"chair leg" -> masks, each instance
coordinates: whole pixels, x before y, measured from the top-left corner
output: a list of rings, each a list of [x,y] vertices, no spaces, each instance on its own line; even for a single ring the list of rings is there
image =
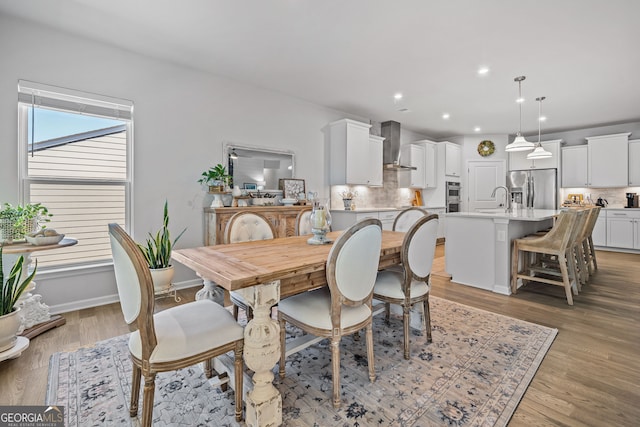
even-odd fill
[[[247,318],[247,322],[253,319],[253,310],[251,307],[247,306],[245,306],[245,310]]]
[[[145,383],[143,393],[143,399],[142,416],[141,427],[151,427],[152,423],[152,416],[154,400],[155,384],[155,373],[145,373]]]
[[[131,398],[130,413],[130,417],[136,417],[138,412],[138,407],[139,397],[141,378],[141,368],[134,363],[133,365],[132,374]]]
[[[588,277],[589,277],[593,274],[592,263],[592,255],[589,249],[588,238],[585,238],[582,243],[582,249],[585,257],[585,261],[587,268],[588,273]]]
[[[404,345],[404,358],[408,360],[410,359],[410,340],[409,336],[410,322],[410,312],[411,306],[408,304],[403,304],[403,323]]]
[[[589,236],[588,239],[589,246],[589,250],[591,254],[592,258],[593,266],[594,271],[598,269],[596,257],[596,253],[595,252],[593,243],[592,236]]]
[[[568,251],[567,263],[569,279],[570,284],[572,281],[573,283],[570,287],[574,295],[578,295],[578,287],[580,286],[579,275],[574,249],[570,248]]]
[[[369,372],[369,377],[371,382],[374,382],[376,378],[375,371],[375,362],[374,355],[372,327],[372,323],[369,323],[366,328],[366,334],[367,356]]]
[[[426,328],[427,342],[430,343],[432,342],[432,332],[430,315],[429,300],[427,295],[427,299],[425,299],[423,303],[424,307],[423,312],[424,310],[425,328]]]
[[[210,379],[213,375],[212,363],[212,359],[208,359],[203,362],[203,367],[206,378]]]
[[[385,321],[388,325],[390,321],[390,303],[386,302],[385,305]]]
[[[242,420],[243,406],[243,376],[244,372],[243,353],[243,342],[241,341],[236,343],[236,346],[234,350],[234,364],[235,372],[234,376],[235,384],[235,417],[238,422]]]
[[[232,307],[233,312],[233,316],[237,322],[238,319],[239,309],[237,305],[235,304],[233,304],[233,309]]]
[[[341,336],[333,336],[331,339],[332,361],[333,389],[333,408],[339,408],[341,404],[340,393],[340,356],[339,347]],[[367,332],[367,341],[369,338],[369,329]]]
[[[280,348],[281,352],[279,366],[279,374],[280,378],[285,378],[285,369],[286,347],[286,329],[285,331],[286,322],[279,312],[278,316],[278,320],[280,328]]]
[[[516,295],[517,291],[517,278],[518,272],[519,254],[518,245],[516,241],[514,241],[512,250],[511,269],[511,293]]]
[[[562,275],[567,301],[569,305],[573,305],[572,291],[571,286],[567,264],[566,255],[559,255],[559,265]]]

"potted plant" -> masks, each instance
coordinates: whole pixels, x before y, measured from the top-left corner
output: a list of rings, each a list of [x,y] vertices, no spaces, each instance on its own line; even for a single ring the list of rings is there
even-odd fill
[[[5,281],[2,254],[3,249],[0,245],[0,353],[10,349],[16,344],[16,336],[20,326],[20,319],[18,315],[19,309],[15,305],[22,294],[31,282],[36,273],[37,265],[37,261],[32,273],[22,281],[24,261],[24,257],[21,255],[11,268],[7,279]]]
[[[222,164],[218,164],[201,174],[201,177],[198,182],[209,186],[209,192],[223,192],[225,189],[225,185],[228,185],[229,176],[227,173],[226,168]]]
[[[138,244],[149,266],[153,280],[154,286],[156,292],[165,292],[170,288],[174,273],[174,269],[170,262],[172,249],[175,244],[186,230],[186,227],[172,242],[168,226],[169,222],[168,209],[168,202],[165,200],[163,226],[157,232],[154,237],[150,232],[145,245]]]
[[[37,231],[39,224],[43,222],[49,222],[52,215],[45,206],[39,203],[13,206],[9,203],[5,203],[3,208],[0,211],[0,242],[12,243],[13,240],[23,240],[26,234]]]

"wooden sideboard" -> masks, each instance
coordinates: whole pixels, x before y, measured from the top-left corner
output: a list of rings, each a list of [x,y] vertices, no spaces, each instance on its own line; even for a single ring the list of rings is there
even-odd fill
[[[247,211],[258,213],[266,217],[274,226],[276,230],[276,237],[289,237],[295,235],[295,224],[297,215],[300,211],[309,208],[306,206],[254,206],[250,207],[230,207],[214,208],[208,207],[204,208],[205,218],[205,231],[204,242],[205,246],[224,243],[224,232],[229,219],[238,212]]]

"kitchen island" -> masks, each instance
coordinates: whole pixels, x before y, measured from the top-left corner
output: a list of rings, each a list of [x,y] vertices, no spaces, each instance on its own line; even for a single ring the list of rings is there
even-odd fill
[[[445,252],[446,272],[451,275],[451,280],[458,283],[488,290],[506,295],[510,295],[511,241],[553,226],[553,218],[560,212],[559,210],[525,209],[507,213],[502,209],[488,209],[475,212],[458,212],[445,214],[446,220],[445,239],[446,237]]]

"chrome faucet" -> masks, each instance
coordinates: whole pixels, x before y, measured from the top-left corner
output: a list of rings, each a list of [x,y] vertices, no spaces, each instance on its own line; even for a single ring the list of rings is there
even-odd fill
[[[496,193],[497,190],[501,188],[505,190],[506,202],[505,212],[507,213],[511,212],[511,193],[509,189],[507,187],[503,186],[496,186],[491,194],[491,197],[495,197]]]

